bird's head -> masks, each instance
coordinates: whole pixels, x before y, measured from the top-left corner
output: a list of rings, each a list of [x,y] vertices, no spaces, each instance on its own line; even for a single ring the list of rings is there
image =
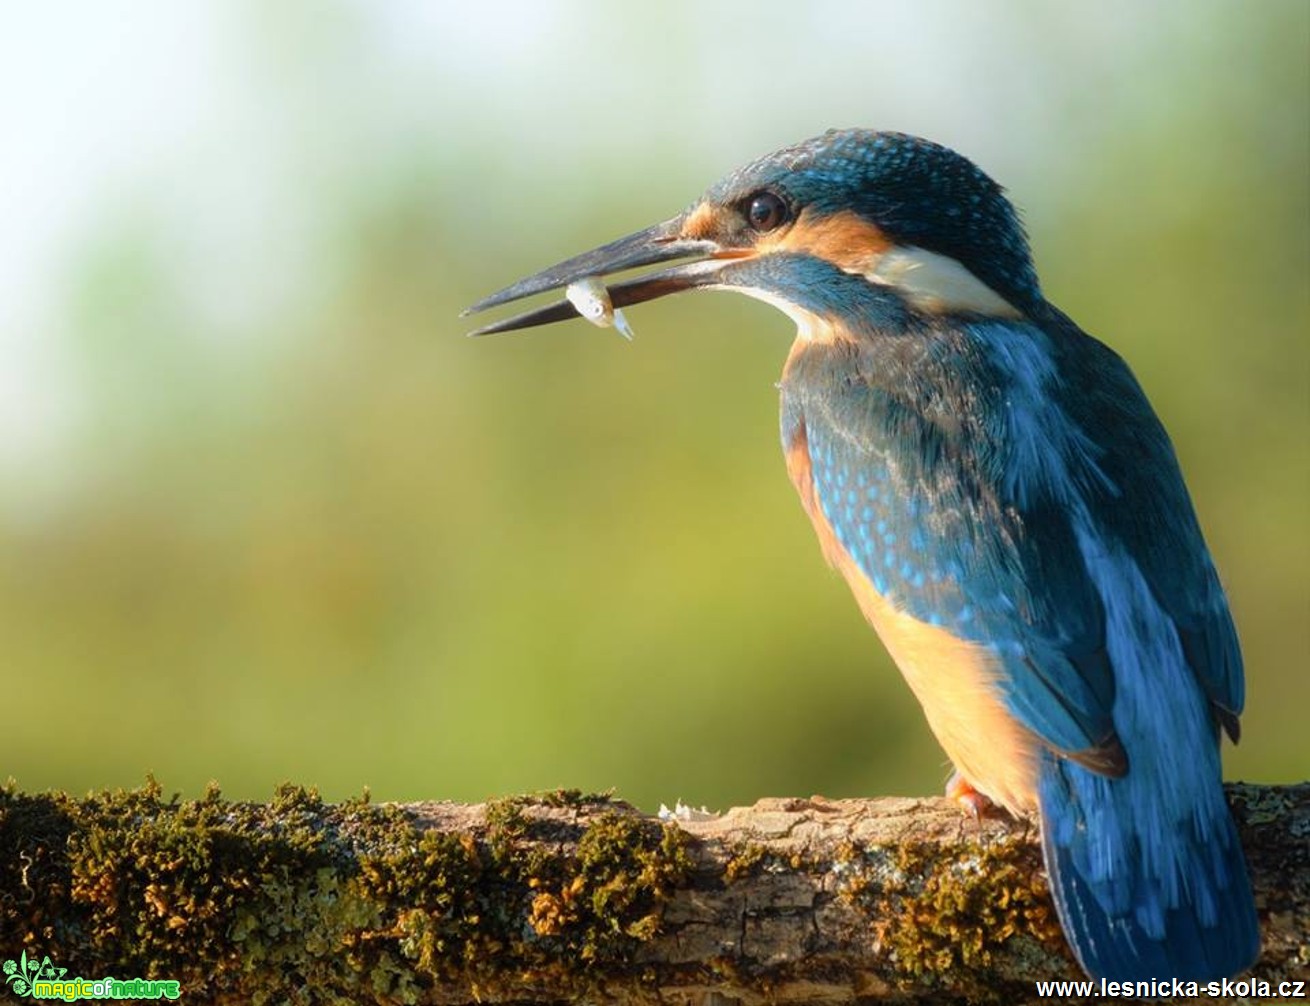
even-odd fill
[[[761,158],[726,176],[678,216],[545,269],[472,305],[467,314],[564,286],[581,279],[686,258],[693,260],[608,285],[614,306],[624,307],[688,289],[709,288],[737,290],[774,304],[808,327],[829,321],[857,279],[872,293],[925,313],[1020,317],[1042,300],[1022,225],[1000,186],[966,158],[943,146],[903,134],[852,129],[832,131]],[[544,324],[577,316],[572,304],[562,301],[485,326],[472,334],[486,334]]]

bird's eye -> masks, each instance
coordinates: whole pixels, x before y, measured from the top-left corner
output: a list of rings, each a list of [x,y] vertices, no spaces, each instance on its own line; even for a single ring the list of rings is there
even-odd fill
[[[760,192],[751,198],[747,212],[747,219],[752,229],[761,232],[773,230],[787,220],[788,213],[786,205],[781,198],[770,192]]]

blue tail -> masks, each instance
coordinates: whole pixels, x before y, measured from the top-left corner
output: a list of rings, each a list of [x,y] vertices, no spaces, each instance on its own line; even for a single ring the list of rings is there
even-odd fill
[[[1070,945],[1083,968],[1094,977],[1123,982],[1173,978],[1203,982],[1235,975],[1250,967],[1259,953],[1260,937],[1246,866],[1233,822],[1222,793],[1216,752],[1207,764],[1183,765],[1184,779],[1162,777],[1148,758],[1115,780],[1049,754],[1044,757],[1039,786],[1044,857],[1057,910]]]

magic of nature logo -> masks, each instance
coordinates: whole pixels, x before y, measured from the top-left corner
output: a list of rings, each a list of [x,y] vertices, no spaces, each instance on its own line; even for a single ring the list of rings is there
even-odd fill
[[[58,1000],[68,1002],[83,1000],[176,1000],[182,994],[178,980],[136,978],[128,979],[67,977],[67,969],[53,964],[49,956],[43,958],[31,957],[24,950],[18,960],[5,960],[0,968],[10,992],[16,996],[40,1000]]]

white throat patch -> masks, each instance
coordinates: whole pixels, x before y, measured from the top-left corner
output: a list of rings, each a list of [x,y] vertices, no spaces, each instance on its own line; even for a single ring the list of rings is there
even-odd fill
[[[879,255],[871,269],[863,275],[870,281],[894,288],[916,309],[931,314],[970,313],[999,318],[1021,318],[1023,314],[954,258],[913,247],[894,247]]]
[[[834,342],[838,337],[837,330],[828,319],[807,310],[766,289],[733,285],[724,285],[711,288],[745,295],[770,305],[789,317],[797,326],[797,336],[807,342]]]

